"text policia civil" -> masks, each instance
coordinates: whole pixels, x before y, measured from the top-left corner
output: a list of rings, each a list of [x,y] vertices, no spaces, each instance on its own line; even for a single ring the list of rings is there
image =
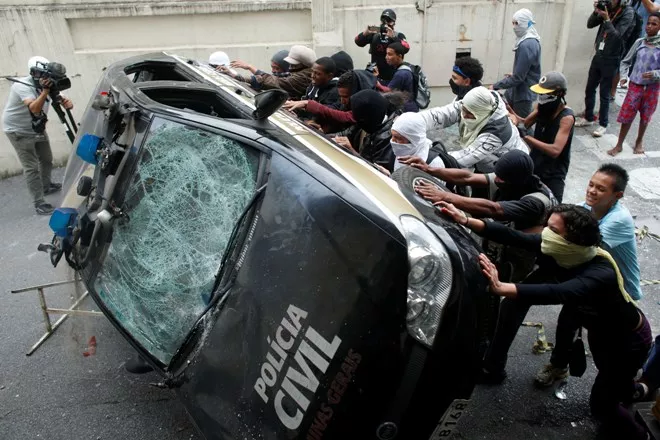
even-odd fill
[[[330,340],[321,335],[311,326],[305,325],[303,321],[307,318],[308,312],[290,304],[288,309],[273,337],[266,338],[269,346],[265,361],[261,366],[260,375],[254,385],[254,390],[266,404],[271,403],[281,423],[290,430],[298,429],[319,386],[319,380],[315,371],[325,374],[343,342],[337,335]],[[315,419],[317,429],[324,429],[333,413],[332,406],[339,404],[347,387],[361,360],[361,355],[349,349],[340,370],[331,382],[326,396]],[[294,401],[295,405],[285,404],[285,400]],[[294,361],[287,362],[287,358],[292,355]],[[293,406],[296,412],[290,411]],[[292,354],[297,344],[296,352]],[[289,368],[283,368],[286,363]]]

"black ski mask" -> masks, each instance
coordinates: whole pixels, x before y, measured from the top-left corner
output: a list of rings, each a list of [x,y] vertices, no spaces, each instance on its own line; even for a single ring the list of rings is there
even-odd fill
[[[470,86],[465,86],[456,84],[454,80],[450,78],[449,83],[449,84],[454,95],[455,94],[456,95],[458,100],[460,100],[473,88]]]
[[[560,106],[565,102],[564,98],[556,95],[542,95],[539,97],[539,101],[537,109],[538,113],[538,119],[542,121],[550,121],[557,111]]]

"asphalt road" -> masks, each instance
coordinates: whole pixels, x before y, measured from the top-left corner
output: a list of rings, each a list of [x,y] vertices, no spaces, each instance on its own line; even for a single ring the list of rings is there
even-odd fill
[[[156,375],[133,376],[124,371],[123,364],[132,354],[132,350],[104,317],[75,318],[67,320],[56,334],[30,358],[25,353],[44,331],[36,293],[10,294],[11,289],[72,278],[64,263],[54,270],[45,255],[36,251],[37,244],[51,239],[47,217],[36,216],[30,204],[22,176],[0,181],[0,235],[4,248],[0,255],[2,274],[0,281],[0,440],[47,439],[114,439],[175,440],[200,438],[172,392],[155,388],[149,384],[158,380]],[[532,384],[533,375],[549,358],[549,354],[535,355],[531,350],[537,334],[536,328],[522,327],[510,355],[509,377],[503,385],[476,388],[468,414],[462,419],[456,439],[597,439],[597,428],[589,415],[588,395],[596,373],[592,364],[583,378],[569,380],[566,400],[557,400],[552,390],[536,390]],[[646,146],[649,155],[643,158],[624,154],[613,160],[634,173],[635,182],[626,194],[625,203],[636,218],[637,227],[647,225],[653,232],[660,233],[659,209],[660,201],[660,123],[654,121],[648,131]],[[609,135],[595,143],[585,130],[577,129],[565,201],[581,202],[588,178],[598,165],[608,159],[604,154],[616,139]],[[655,263],[660,244],[648,237],[639,244],[643,279],[660,279],[660,269]],[[652,323],[655,333],[660,332],[660,315],[658,308],[660,286],[644,286],[645,297],[640,303]],[[553,340],[558,307],[534,307],[527,320],[543,323],[549,341]],[[47,291],[49,304],[67,307],[76,291],[68,285]],[[96,354],[87,357],[83,355],[92,336],[97,340]],[[617,124],[613,123],[610,129],[616,135]],[[85,305],[92,309],[94,305],[90,299]],[[630,135],[632,141],[636,129],[635,125]],[[55,173],[61,179],[62,169]]]

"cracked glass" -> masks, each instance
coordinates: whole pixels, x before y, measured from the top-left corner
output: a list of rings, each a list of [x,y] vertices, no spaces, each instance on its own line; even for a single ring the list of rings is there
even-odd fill
[[[124,212],[128,214],[128,221],[115,223],[112,240],[94,284],[98,294],[110,311],[135,340],[164,364],[168,364],[209,302],[214,282],[233,227],[255,191],[259,158],[259,152],[226,137],[172,121],[155,119],[138,161],[137,167],[125,197]]]

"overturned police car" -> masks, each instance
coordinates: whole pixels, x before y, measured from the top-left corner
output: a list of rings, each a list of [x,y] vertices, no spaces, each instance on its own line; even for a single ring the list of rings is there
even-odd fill
[[[350,154],[277,108],[287,99],[280,91],[255,92],[202,64],[163,52],[126,59],[106,69],[85,113],[66,169],[64,199],[49,221],[56,235],[47,247],[54,265],[63,257],[78,272],[98,306],[121,333],[179,395],[200,432],[208,439],[317,439],[326,438],[395,439],[448,438],[465,409],[474,385],[484,330],[483,305],[488,299],[477,261],[479,247],[463,227],[444,220],[408,186],[399,186],[360,158]]]

